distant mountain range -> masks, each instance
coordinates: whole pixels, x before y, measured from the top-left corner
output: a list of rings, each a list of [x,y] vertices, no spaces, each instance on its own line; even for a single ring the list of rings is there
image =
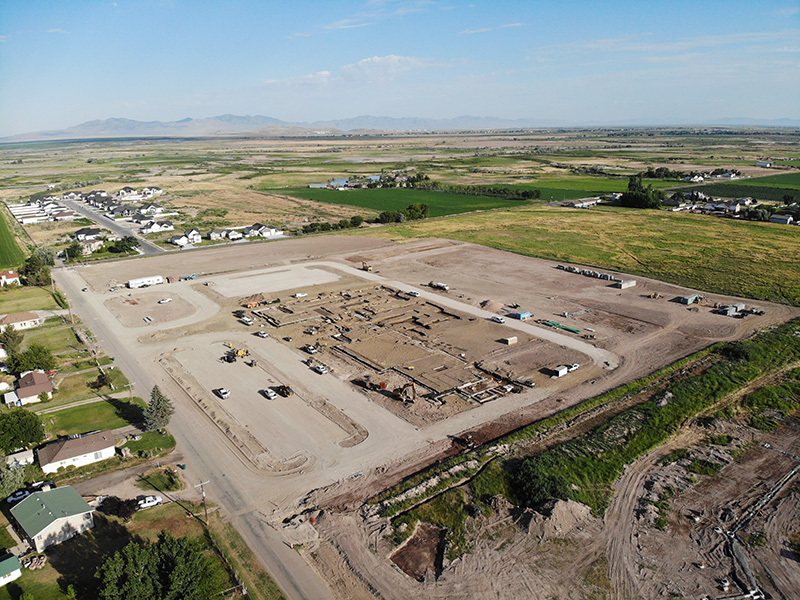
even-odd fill
[[[89,121],[63,130],[45,131],[0,138],[4,142],[112,138],[161,137],[201,137],[235,135],[278,136],[338,135],[345,133],[437,131],[449,131],[562,127],[639,126],[655,125],[682,126],[700,125],[713,126],[800,127],[800,120],[792,119],[765,120],[742,118],[719,119],[712,122],[698,124],[636,120],[611,124],[591,123],[572,123],[564,121],[462,116],[450,119],[377,117],[368,115],[345,119],[310,122],[288,122],[260,115],[244,116],[227,114],[219,116],[199,119],[186,118],[178,121],[139,121],[122,118]]]

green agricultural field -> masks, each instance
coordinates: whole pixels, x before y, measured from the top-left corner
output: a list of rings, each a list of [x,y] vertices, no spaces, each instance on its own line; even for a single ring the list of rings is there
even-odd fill
[[[368,234],[396,238],[447,237],[537,257],[615,270],[653,278],[701,290],[800,305],[800,261],[788,260],[800,246],[800,229],[777,225],[671,212],[604,207],[587,210],[561,208],[539,205],[512,210],[403,224],[370,230]]]
[[[25,261],[26,255],[16,242],[16,239],[7,220],[9,217],[4,210],[0,210],[0,268],[17,268]]]
[[[431,217],[444,216],[475,211],[510,207],[530,204],[528,201],[465,195],[402,188],[341,191],[309,188],[284,190],[280,192],[287,195],[326,203],[355,206],[380,212],[385,211],[397,211],[404,210],[412,203],[423,203],[429,205]]]
[[[44,288],[23,286],[14,288],[0,288],[0,314],[37,310],[59,310],[60,308],[55,301],[49,289]]]
[[[781,188],[793,190],[800,190],[800,173],[794,172],[784,174],[733,181],[731,185],[744,186],[767,187]]]

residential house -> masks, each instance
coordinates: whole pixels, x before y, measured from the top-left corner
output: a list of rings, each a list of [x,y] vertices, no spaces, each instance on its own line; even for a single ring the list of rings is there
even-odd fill
[[[141,192],[142,198],[148,198],[156,196],[163,194],[163,190],[161,188],[153,186],[145,187]]]
[[[12,270],[8,270],[0,272],[0,286],[4,286],[13,284],[20,285],[20,279],[18,273]]]
[[[154,222],[153,218],[149,215],[146,215],[140,212],[135,212],[131,218],[131,222],[136,223],[141,225],[145,225]]]
[[[12,554],[9,554],[0,560],[0,587],[4,586],[9,583],[19,578],[22,574],[21,570],[22,566],[18,558]]]
[[[194,244],[199,244],[202,240],[202,236],[199,230],[193,228],[185,231],[185,235],[189,243]]]
[[[682,180],[686,182],[699,183],[703,183],[705,178],[701,175],[697,174],[694,175],[689,175],[683,178]]]
[[[243,234],[238,230],[228,229],[230,230],[225,230],[224,235],[226,237],[231,241],[239,240],[243,238]]]
[[[282,234],[282,231],[256,222],[254,225],[245,228],[244,233],[245,237],[274,237]]]
[[[52,397],[53,388],[50,379],[42,370],[27,372],[21,375],[17,382],[17,390],[4,394],[4,402],[8,405],[18,406],[40,402],[40,397],[43,393],[48,399]]]
[[[79,242],[81,249],[81,256],[88,256],[102,249],[104,244],[103,240],[80,240]]]
[[[76,191],[67,192],[62,194],[61,199],[68,200],[79,201],[83,199],[83,193]]]
[[[793,216],[788,214],[774,214],[769,220],[770,223],[782,224],[787,225],[791,225],[794,221]]]
[[[110,432],[106,431],[79,436],[74,436],[54,442],[37,449],[38,462],[45,473],[53,473],[64,467],[72,466],[80,467],[111,458],[115,455],[116,440]]]
[[[77,240],[93,240],[99,238],[101,234],[101,229],[97,228],[85,227],[76,231],[74,235]]]
[[[219,240],[224,238],[225,236],[224,235],[225,231],[220,229],[214,229],[208,232],[208,239],[211,240]]]
[[[65,210],[52,213],[50,218],[54,221],[70,221],[74,219],[75,215],[73,211]]]
[[[163,213],[167,210],[160,205],[155,203],[147,203],[140,207],[139,211],[143,214],[148,215],[158,215]]]
[[[129,199],[139,195],[135,189],[129,186],[125,186],[114,195],[119,199]]]
[[[130,217],[137,212],[135,208],[131,206],[127,205],[120,205],[113,208],[110,212],[110,216],[116,219],[117,218]]]
[[[8,325],[13,325],[16,330],[23,330],[37,327],[41,325],[42,321],[36,313],[28,312],[22,312],[18,313],[12,313],[0,318],[0,332],[3,332]]]
[[[169,238],[168,241],[170,243],[182,247],[188,244],[189,242],[188,238],[184,235],[176,235]]]
[[[50,546],[56,545],[90,529],[93,527],[93,510],[70,485],[44,491],[35,492],[11,508],[10,511],[20,528],[37,552],[41,552]]]

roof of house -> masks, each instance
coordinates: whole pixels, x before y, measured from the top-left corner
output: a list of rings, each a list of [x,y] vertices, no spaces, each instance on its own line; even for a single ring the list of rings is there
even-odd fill
[[[4,271],[0,272],[0,277],[10,278],[14,278],[18,277],[18,273],[12,270],[6,270],[8,271]]]
[[[39,320],[39,316],[35,313],[31,312],[21,312],[17,313],[12,313],[0,318],[0,325],[5,325],[33,320]]]
[[[0,561],[0,577],[4,577],[22,568],[21,564],[19,560],[15,555],[9,555],[1,560]]]
[[[37,453],[40,465],[46,465],[91,453],[97,452],[116,445],[116,440],[107,430],[96,433],[82,436],[78,438],[61,440],[47,445],[37,450]]]
[[[75,235],[99,235],[101,231],[100,228],[85,227],[80,229],[75,232]]]
[[[89,512],[93,510],[71,486],[65,486],[46,491],[35,492],[11,508],[11,513],[29,537],[33,538],[40,532],[57,520]]]
[[[47,375],[39,371],[31,371],[19,378],[17,391],[18,397],[27,398],[44,393],[53,392],[52,384]]]

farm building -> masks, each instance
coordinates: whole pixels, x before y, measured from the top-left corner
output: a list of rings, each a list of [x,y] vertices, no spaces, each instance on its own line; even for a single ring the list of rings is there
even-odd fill
[[[151,276],[134,279],[130,280],[127,285],[131,289],[151,286],[164,283],[164,279],[160,274],[155,276]]]
[[[46,491],[35,492],[11,508],[10,511],[22,530],[37,552],[41,552],[48,547],[65,541],[93,527],[93,510],[70,485]]]
[[[775,214],[770,217],[769,222],[778,224],[791,225],[794,221],[793,216],[788,214]]]

